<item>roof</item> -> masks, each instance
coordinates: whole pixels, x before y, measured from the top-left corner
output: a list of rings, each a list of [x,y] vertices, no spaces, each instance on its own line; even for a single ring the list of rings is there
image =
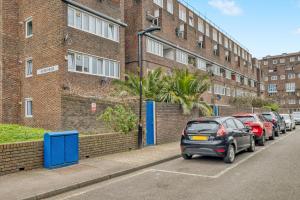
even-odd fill
[[[189,122],[193,122],[206,121],[215,121],[219,123],[221,123],[228,119],[235,118],[230,116],[229,117],[213,116],[211,117],[203,117],[196,119],[187,121]]]
[[[254,116],[257,114],[251,113],[238,113],[236,114],[232,115],[234,116]]]

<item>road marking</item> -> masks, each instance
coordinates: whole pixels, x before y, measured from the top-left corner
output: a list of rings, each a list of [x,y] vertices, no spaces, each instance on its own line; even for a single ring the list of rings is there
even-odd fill
[[[174,171],[165,170],[155,169],[151,169],[154,171],[169,173],[192,176],[201,177],[207,178],[216,179],[240,165],[256,155],[261,152],[269,148],[273,145],[277,143],[291,135],[295,133],[293,132],[291,132],[291,133],[280,138],[279,138],[266,146],[265,146],[254,152],[253,153],[242,160],[236,163],[231,165],[230,167],[226,168],[220,172],[215,175],[196,174],[190,173],[189,173]]]

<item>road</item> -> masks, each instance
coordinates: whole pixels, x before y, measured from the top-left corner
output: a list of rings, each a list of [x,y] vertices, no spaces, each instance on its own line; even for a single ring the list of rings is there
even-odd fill
[[[167,200],[228,200],[300,200],[300,126],[297,131],[289,132],[274,141],[268,141],[264,147],[257,147],[256,152],[252,153],[245,152],[239,154],[234,164],[227,164],[223,163],[222,159],[205,157],[198,157],[191,160],[176,159],[138,172],[67,193],[52,198],[50,199],[63,200]]]

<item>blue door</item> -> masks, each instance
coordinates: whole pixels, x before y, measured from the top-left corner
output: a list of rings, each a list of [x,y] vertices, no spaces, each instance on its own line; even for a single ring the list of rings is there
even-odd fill
[[[147,101],[146,104],[146,145],[155,145],[156,141],[154,140],[156,140],[155,135],[156,137],[155,118],[155,102],[153,101]]]

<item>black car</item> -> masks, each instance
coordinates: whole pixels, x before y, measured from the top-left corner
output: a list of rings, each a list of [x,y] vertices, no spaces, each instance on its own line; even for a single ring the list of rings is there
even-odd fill
[[[241,121],[235,118],[231,117],[213,117],[209,118],[205,118],[197,120],[193,120],[188,122],[186,127],[183,131],[181,141],[181,147],[182,157],[185,159],[191,159],[193,155],[214,156],[218,157],[222,157],[226,163],[230,163],[234,162],[236,153],[246,150],[251,152],[255,151],[255,141],[254,136],[250,128],[245,126]]]
[[[279,137],[280,133],[286,133],[286,126],[285,122],[281,116],[276,112],[265,112],[261,114],[269,121],[272,122],[274,126],[275,136]]]

